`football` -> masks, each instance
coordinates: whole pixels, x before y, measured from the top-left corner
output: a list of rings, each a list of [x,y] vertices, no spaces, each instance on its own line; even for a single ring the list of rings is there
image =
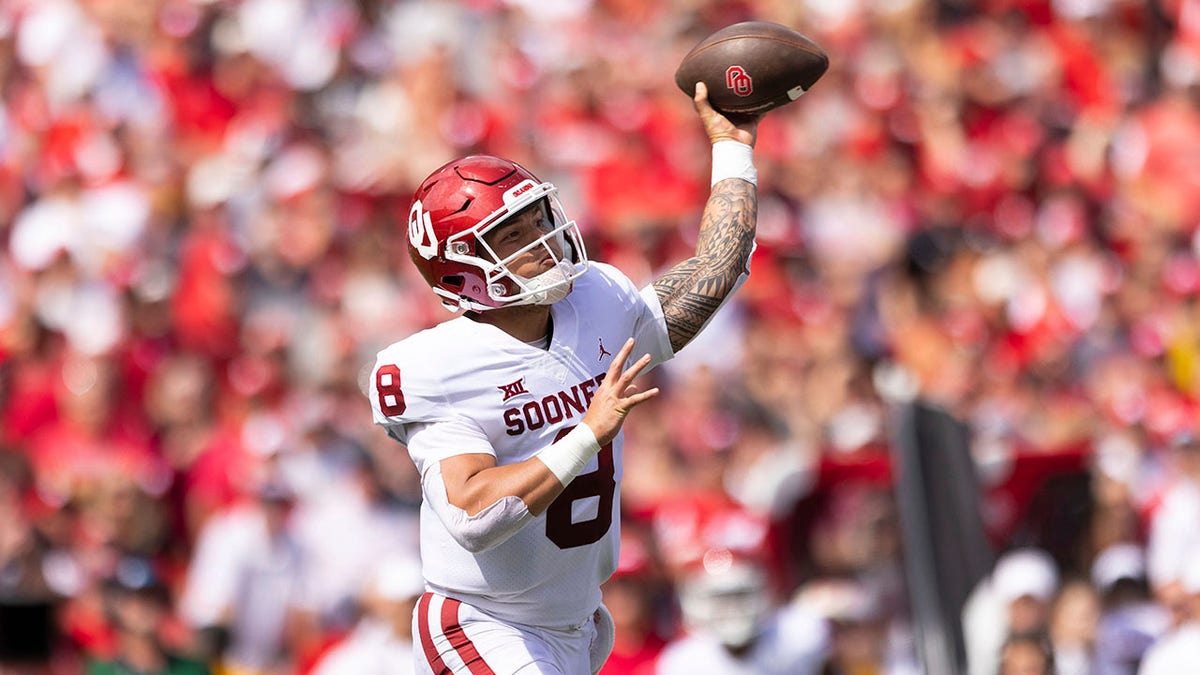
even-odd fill
[[[795,100],[811,88],[829,67],[828,55],[820,46],[794,30],[776,23],[761,21],[748,21],[730,25],[711,34],[694,46],[680,62],[675,74],[676,85],[690,97],[694,94],[695,83],[701,81],[706,83],[710,105],[724,113],[761,114]]]

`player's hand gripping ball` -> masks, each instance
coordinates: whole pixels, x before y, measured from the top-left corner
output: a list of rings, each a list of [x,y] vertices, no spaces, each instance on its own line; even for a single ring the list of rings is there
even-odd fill
[[[690,97],[694,94],[696,81],[707,85],[709,103],[723,113],[759,115],[795,100],[807,91],[827,70],[829,62],[826,52],[816,44],[796,31],[779,24],[761,21],[749,21],[731,25],[717,31],[700,41],[682,60],[675,73],[675,84]]]

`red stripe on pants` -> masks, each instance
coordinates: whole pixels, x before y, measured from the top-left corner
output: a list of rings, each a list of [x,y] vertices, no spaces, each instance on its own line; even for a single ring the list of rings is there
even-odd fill
[[[442,631],[468,668],[472,675],[495,675],[494,671],[485,663],[470,639],[465,633],[458,621],[458,610],[461,603],[457,600],[446,598],[443,603],[441,615]]]
[[[433,643],[429,626],[429,608],[432,594],[427,592],[420,597],[418,605],[418,626],[420,642],[427,661],[435,674],[442,675],[448,675],[452,672],[446,666]]]

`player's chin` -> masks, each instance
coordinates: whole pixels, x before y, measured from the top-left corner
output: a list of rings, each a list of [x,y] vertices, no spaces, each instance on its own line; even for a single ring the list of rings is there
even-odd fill
[[[552,285],[544,288],[536,289],[531,295],[523,304],[537,306],[545,306],[552,305],[565,299],[573,290],[574,282],[570,281],[565,283]]]

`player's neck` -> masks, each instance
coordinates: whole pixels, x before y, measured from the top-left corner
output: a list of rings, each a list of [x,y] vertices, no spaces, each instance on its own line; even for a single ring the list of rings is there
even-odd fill
[[[521,306],[505,307],[475,314],[471,317],[477,321],[493,325],[517,339],[527,343],[536,341],[548,336],[551,330],[550,309],[549,305],[523,305]]]

